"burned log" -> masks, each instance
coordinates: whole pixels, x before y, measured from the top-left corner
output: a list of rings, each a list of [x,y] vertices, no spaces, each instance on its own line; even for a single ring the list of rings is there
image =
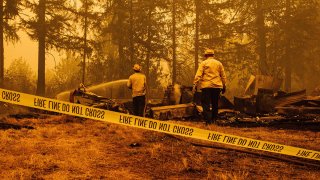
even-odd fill
[[[293,107],[275,107],[275,108],[279,114],[320,114],[320,107],[297,107],[291,106]]]
[[[247,96],[245,97],[234,97],[234,104],[235,110],[248,114],[256,114],[256,104],[255,106],[256,100],[254,96]]]
[[[256,111],[259,113],[270,113],[275,111],[274,106],[275,108],[275,99],[274,94],[272,89],[259,89],[256,98]]]
[[[289,93],[287,93],[283,95],[279,95],[275,97],[275,106],[278,107],[282,107],[287,106],[291,104],[296,103],[305,99],[306,97],[306,90],[302,90],[300,91]]]
[[[151,107],[151,112],[152,116],[154,119],[163,120],[178,119],[182,119],[194,116],[196,113],[195,105],[191,103],[189,104],[184,104],[172,105],[155,107]]]
[[[304,99],[300,101],[296,102],[290,105],[299,106],[315,107],[320,107],[320,96],[307,96],[306,99]]]
[[[320,98],[318,97],[306,96],[306,92],[307,91],[304,90],[300,91],[286,94],[276,99],[276,108],[275,106],[276,111],[280,114],[320,114]]]

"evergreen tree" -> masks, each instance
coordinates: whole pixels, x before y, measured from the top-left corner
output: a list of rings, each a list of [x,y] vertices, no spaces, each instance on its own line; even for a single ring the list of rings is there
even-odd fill
[[[17,26],[14,22],[19,14],[20,8],[20,0],[0,0],[0,87],[3,87],[4,83],[4,40],[9,40],[15,42],[19,39],[18,35],[17,34],[18,27]]]
[[[53,48],[59,51],[64,50],[72,50],[76,52],[80,52],[84,49],[84,57],[90,53],[89,46],[89,42],[85,36],[81,35],[81,20],[80,16],[94,19],[98,19],[94,17],[91,17],[89,13],[82,10],[77,11],[79,7],[70,5],[70,1],[62,0],[39,0],[39,3],[29,0],[25,0],[24,6],[33,13],[33,16],[26,17],[22,19],[22,23],[25,28],[25,30],[32,39],[38,41],[39,45],[38,54],[38,71],[37,94],[40,95],[45,95],[45,56],[47,51]],[[83,7],[89,7],[91,1],[83,1],[89,4],[84,4]],[[80,18],[80,26],[79,24],[79,20]]]

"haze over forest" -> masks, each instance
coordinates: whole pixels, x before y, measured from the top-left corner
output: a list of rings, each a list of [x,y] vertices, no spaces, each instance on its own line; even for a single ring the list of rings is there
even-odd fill
[[[289,92],[304,89],[309,93],[319,86],[320,64],[320,0],[136,0],[0,0],[0,18],[0,86],[6,88],[23,92],[47,96],[53,96],[59,92],[76,88],[81,82],[90,85],[121,79],[126,79],[132,72],[131,68],[134,63],[142,63],[143,71],[147,76],[149,88],[161,88],[172,83],[179,83],[184,85],[191,86],[197,66],[203,59],[204,48],[213,48],[216,52],[215,57],[223,63],[227,74],[229,95],[237,95],[242,94],[250,75],[269,75],[283,80],[282,90]]]

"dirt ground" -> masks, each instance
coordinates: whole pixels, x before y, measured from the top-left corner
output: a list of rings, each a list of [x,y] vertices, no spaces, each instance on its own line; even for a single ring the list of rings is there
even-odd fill
[[[198,141],[145,130],[64,115],[44,114],[37,112],[26,110],[17,112],[2,112],[0,119],[0,179],[320,179],[320,165],[319,161],[310,160],[252,150],[224,145]],[[173,121],[181,124],[241,136],[320,151],[320,117],[315,116],[307,121],[297,118],[291,120],[262,122],[220,121],[216,124],[207,126],[201,121]]]

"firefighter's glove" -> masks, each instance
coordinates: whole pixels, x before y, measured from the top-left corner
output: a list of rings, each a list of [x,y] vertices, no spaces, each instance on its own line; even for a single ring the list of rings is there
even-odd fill
[[[224,85],[221,91],[223,95],[226,91],[226,86]]]
[[[194,95],[197,90],[197,86],[195,85],[193,85],[192,92]]]

